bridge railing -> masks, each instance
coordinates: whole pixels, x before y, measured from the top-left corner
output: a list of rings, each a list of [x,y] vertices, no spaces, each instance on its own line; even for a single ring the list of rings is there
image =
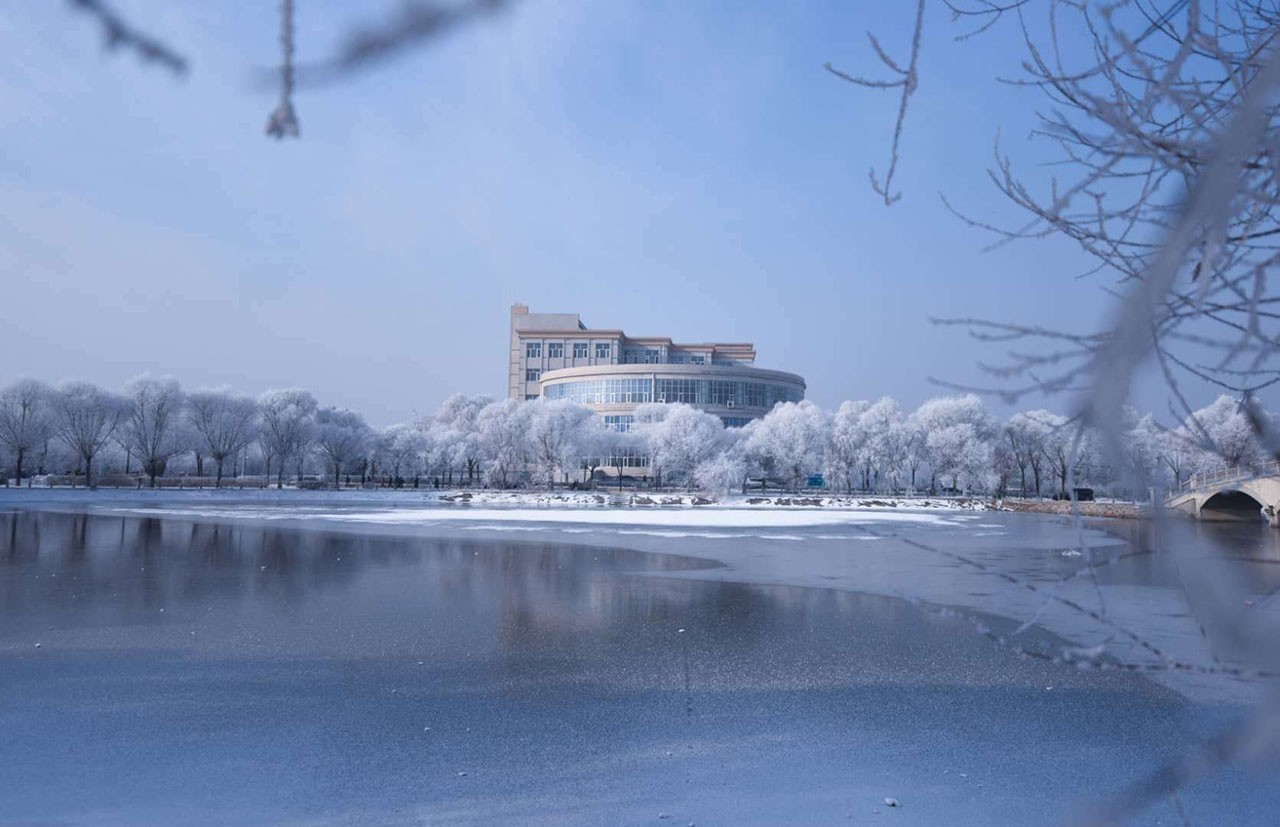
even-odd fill
[[[1273,460],[1267,462],[1234,466],[1215,471],[1191,475],[1188,479],[1183,481],[1179,487],[1182,492],[1260,477],[1280,475],[1280,461]]]

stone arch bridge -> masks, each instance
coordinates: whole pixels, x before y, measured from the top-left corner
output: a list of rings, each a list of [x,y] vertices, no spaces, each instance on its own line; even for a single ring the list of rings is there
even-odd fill
[[[1237,466],[1213,472],[1193,475],[1166,498],[1165,506],[1204,521],[1231,521],[1256,520],[1266,516],[1274,527],[1280,527],[1280,463],[1272,461],[1256,465]]]

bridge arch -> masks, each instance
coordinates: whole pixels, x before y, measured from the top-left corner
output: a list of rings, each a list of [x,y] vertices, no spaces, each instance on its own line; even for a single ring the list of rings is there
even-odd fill
[[[1272,460],[1265,463],[1240,466],[1193,475],[1165,498],[1165,506],[1201,520],[1252,520],[1267,517],[1273,526],[1280,529],[1280,460]]]
[[[1198,509],[1198,518],[1203,521],[1242,521],[1261,520],[1263,516],[1263,509],[1267,504],[1260,499],[1255,492],[1248,491],[1245,485],[1239,489],[1224,489],[1212,494],[1203,500]]]

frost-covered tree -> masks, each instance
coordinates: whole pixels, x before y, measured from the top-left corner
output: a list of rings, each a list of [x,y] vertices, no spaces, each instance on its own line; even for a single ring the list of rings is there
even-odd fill
[[[1053,416],[1050,412],[1042,410],[1034,412],[1020,412],[1011,417],[1005,432],[1006,438],[1019,466],[1031,470],[1034,495],[1039,498],[1042,488],[1042,476],[1046,467],[1049,433],[1049,426],[1046,419]],[[1024,496],[1028,493],[1024,471],[1022,478],[1022,491]]]
[[[1240,402],[1226,395],[1221,395],[1211,404],[1194,412],[1188,419],[1186,426],[1189,432],[1199,435],[1206,453],[1202,465],[1207,470],[1214,467],[1229,467],[1256,462],[1259,457],[1259,447],[1256,433]]]
[[[1010,483],[1015,473],[1019,472],[1019,468],[1008,440],[998,439],[990,444],[992,472],[994,484],[994,494],[998,497],[1003,497],[1007,494]]]
[[[950,478],[952,488],[966,491],[983,485],[984,477],[992,468],[991,444],[982,439],[976,427],[971,422],[962,422],[930,430],[927,440],[933,473],[937,478]]]
[[[977,444],[990,444],[999,432],[995,420],[986,410],[981,401],[975,394],[932,398],[923,404],[913,413],[912,422],[921,431],[931,477],[931,490],[935,488],[938,476],[949,475],[958,480],[959,466],[955,464],[961,456],[977,456],[981,451]],[[967,425],[973,430],[948,430],[961,425]]]
[[[1043,454],[1046,471],[1056,480],[1059,494],[1065,496],[1068,490],[1068,482],[1074,478],[1083,445],[1083,437],[1079,436],[1079,427],[1065,417],[1050,411],[1042,409],[1026,413],[1027,420],[1039,424],[1043,429]]]
[[[690,488],[695,484],[694,471],[701,463],[711,458],[721,450],[724,437],[723,423],[718,417],[683,403],[651,403],[637,408],[634,430],[644,441],[651,465],[651,471],[657,479],[684,480]]]
[[[445,471],[448,482],[452,483],[452,474],[455,467],[465,471],[468,484],[473,483],[482,460],[479,439],[478,417],[481,411],[494,403],[490,396],[455,394],[446,399],[432,419],[429,429],[430,436]]]
[[[908,437],[905,431],[903,415],[896,401],[886,395],[867,408],[862,417],[864,429],[869,435],[863,466],[864,488],[883,487],[886,483],[892,488],[897,488],[899,474],[905,459]]]
[[[1019,485],[1019,495],[1025,497],[1027,493],[1027,473],[1029,466],[1029,459],[1028,448],[1020,433],[1010,421],[1001,429],[1000,436],[997,442],[1003,446],[1002,452],[1018,475]]]
[[[722,496],[738,491],[746,493],[749,477],[760,472],[759,467],[753,460],[747,449],[748,442],[757,425],[757,421],[753,420],[744,426],[725,429],[721,450],[695,467],[693,476],[699,489],[709,495]]]
[[[394,424],[382,430],[375,441],[378,464],[383,473],[389,473],[392,485],[400,488],[405,474],[411,474],[415,485],[425,461],[429,448],[429,439],[426,431],[414,425],[402,424]]]
[[[61,386],[52,396],[54,416],[54,433],[82,465],[87,485],[94,488],[93,462],[115,434],[127,412],[127,404],[123,399],[87,382],[70,382]]]
[[[631,458],[644,453],[644,438],[630,430],[623,430],[610,427],[602,427],[591,436],[594,447],[594,452],[599,458],[599,463],[614,472],[620,490],[621,489],[624,471],[628,467],[626,463]]]
[[[299,464],[299,476],[301,460],[308,452],[314,438],[314,420],[318,405],[313,395],[302,388],[267,390],[258,399],[260,426],[258,436],[269,476],[271,460],[275,460],[277,489],[282,489],[286,466],[292,459]]]
[[[1196,446],[1193,437],[1182,427],[1162,433],[1158,441],[1159,459],[1172,481],[1172,486],[1177,489],[1196,469],[1197,458],[1201,452]]]
[[[485,483],[501,488],[507,488],[516,484],[521,470],[531,457],[532,450],[528,434],[530,416],[528,406],[512,399],[505,399],[482,408],[475,419],[480,456],[483,460]]]
[[[200,389],[190,394],[186,411],[188,420],[197,440],[196,450],[214,460],[216,468],[215,487],[221,486],[226,460],[236,455],[254,439],[258,409],[256,400],[237,393],[228,388]]]
[[[29,456],[38,451],[48,443],[53,426],[52,390],[42,382],[30,379],[22,379],[0,389],[0,444],[13,459],[17,484],[22,485],[24,465]]]
[[[131,405],[122,429],[128,449],[139,460],[152,488],[156,486],[156,477],[164,475],[169,458],[187,449],[180,440],[184,433],[180,427],[185,399],[180,383],[171,377],[156,378],[141,376],[130,381],[124,389]]]
[[[954,425],[967,423],[973,426],[978,439],[989,441],[996,433],[997,425],[991,414],[987,411],[980,398],[972,393],[963,395],[936,397],[926,401],[915,411],[915,416],[926,431],[938,430]]]
[[[776,405],[754,428],[748,440],[747,451],[760,458],[765,467],[783,479],[790,490],[796,491],[807,477],[822,468],[824,450],[828,442],[830,426],[826,415],[814,404],[806,400],[798,403],[787,402]]]
[[[585,407],[565,400],[551,400],[539,399],[527,403],[528,429],[533,475],[536,482],[552,487],[560,473],[579,469],[583,459],[590,450],[589,439],[599,427],[595,415]]]
[[[1163,486],[1166,478],[1161,459],[1162,443],[1164,432],[1150,414],[1141,415],[1129,408],[1127,415],[1127,426],[1123,433],[1124,463],[1123,484],[1134,499],[1144,499],[1149,488]]]
[[[723,451],[701,462],[694,470],[693,477],[699,490],[712,496],[724,496],[744,488],[748,470],[748,464],[742,452]]]
[[[341,486],[341,473],[348,469],[349,464],[365,456],[373,433],[361,415],[353,411],[334,407],[324,407],[317,410],[315,416],[315,450],[332,476],[335,489]]]
[[[917,490],[919,473],[928,463],[928,457],[927,432],[918,417],[915,411],[902,424],[903,460],[904,470],[908,475],[910,490]]]
[[[844,401],[831,418],[829,439],[825,456],[826,479],[832,487],[851,493],[858,482],[858,473],[870,436],[865,427],[863,415],[870,406],[868,401]]]

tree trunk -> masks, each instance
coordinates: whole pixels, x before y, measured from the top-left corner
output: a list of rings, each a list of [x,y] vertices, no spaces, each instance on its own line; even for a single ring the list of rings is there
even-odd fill
[[[15,466],[17,485],[21,488],[22,478],[22,473],[25,451],[23,448],[19,448],[16,455]]]
[[[277,490],[282,490],[283,485],[284,467],[284,462],[282,461],[279,465],[277,472]]]
[[[84,455],[85,465],[86,486],[91,489],[93,488],[92,473],[92,455]]]
[[[215,457],[216,463],[216,476],[215,487],[220,489],[223,475],[223,466],[225,457],[220,457],[222,458]]]
[[[334,466],[334,483],[335,489],[340,489],[340,470],[339,466],[335,461]]]

